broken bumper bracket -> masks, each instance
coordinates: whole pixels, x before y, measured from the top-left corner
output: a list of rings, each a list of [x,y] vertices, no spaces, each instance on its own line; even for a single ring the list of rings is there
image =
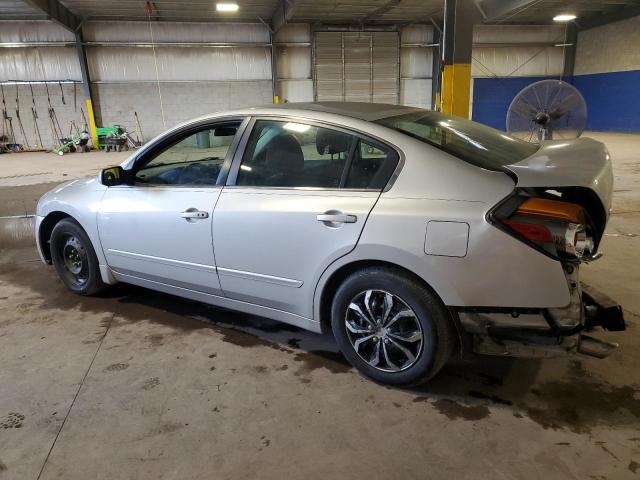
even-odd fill
[[[585,329],[589,330],[595,327],[599,326],[609,331],[622,331],[626,330],[626,326],[622,307],[605,294],[588,285],[582,284],[582,290],[583,302],[585,310]]]

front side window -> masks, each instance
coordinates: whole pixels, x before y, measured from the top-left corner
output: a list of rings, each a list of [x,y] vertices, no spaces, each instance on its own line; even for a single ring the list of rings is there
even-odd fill
[[[357,140],[354,136],[336,130],[305,124],[285,121],[257,120],[248,142],[237,177],[236,186],[299,187],[338,188],[341,184],[342,177],[348,159]]]
[[[205,129],[184,138],[164,150],[141,167],[136,173],[135,180],[139,184],[162,185],[195,186],[215,186],[225,157],[240,124],[238,121]]]

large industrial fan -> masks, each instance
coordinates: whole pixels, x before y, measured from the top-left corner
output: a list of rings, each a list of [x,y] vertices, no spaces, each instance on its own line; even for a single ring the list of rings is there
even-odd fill
[[[580,92],[570,84],[559,80],[550,80],[537,81],[526,87],[518,93],[512,101],[507,112],[506,123],[507,130],[511,135],[530,142],[540,142],[553,139],[569,139],[579,137],[586,126],[587,118],[586,102]]]

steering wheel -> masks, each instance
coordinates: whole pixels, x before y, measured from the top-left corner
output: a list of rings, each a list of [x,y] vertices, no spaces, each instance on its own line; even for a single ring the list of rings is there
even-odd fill
[[[189,164],[182,169],[179,176],[179,184],[203,185],[210,184],[210,179],[208,175],[207,167],[198,163],[193,162]]]

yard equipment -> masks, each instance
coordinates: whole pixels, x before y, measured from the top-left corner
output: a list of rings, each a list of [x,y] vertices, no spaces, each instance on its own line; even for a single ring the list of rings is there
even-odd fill
[[[139,146],[139,142],[136,142],[126,130],[125,128],[120,125],[115,125],[112,127],[100,127],[96,129],[98,140],[98,147],[106,152],[113,151],[125,151],[129,149],[129,147],[136,148]]]
[[[86,131],[78,131],[78,133],[70,138],[60,138],[60,144],[52,149],[52,153],[62,156],[66,153],[73,152],[89,152],[91,148],[87,145],[90,138],[90,134]]]

